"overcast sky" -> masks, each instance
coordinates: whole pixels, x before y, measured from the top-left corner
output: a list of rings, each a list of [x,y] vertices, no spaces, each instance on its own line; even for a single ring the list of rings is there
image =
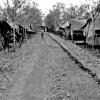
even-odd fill
[[[56,2],[61,2],[65,4],[66,4],[67,7],[71,5],[71,4],[80,5],[82,3],[86,3],[84,1],[86,0],[37,0],[38,5],[39,3],[39,8],[41,8],[43,12],[46,12],[47,13],[49,9],[51,9],[54,4],[56,4]]]
[[[39,0],[35,1],[39,4],[39,8],[43,10],[42,11],[45,13],[48,13],[49,9],[51,9],[54,4],[56,4],[56,2],[61,2],[65,4],[67,8],[68,7],[72,4],[73,5],[78,5],[91,2],[92,0]],[[94,1],[98,1],[96,0],[94,0]]]
[[[31,0],[32,1],[36,1],[36,4],[37,2],[39,6],[38,6],[42,11],[45,15],[46,14],[50,11],[48,10],[53,8],[51,7],[58,2],[61,2],[65,4],[67,8],[68,7],[72,4],[75,5],[79,5],[83,3],[86,3],[86,0]],[[0,0],[0,4],[3,5],[3,3],[2,2],[6,0]],[[93,1],[92,0],[91,0],[89,1]],[[96,0],[95,0],[94,1],[98,1]],[[88,2],[89,0],[87,0]]]

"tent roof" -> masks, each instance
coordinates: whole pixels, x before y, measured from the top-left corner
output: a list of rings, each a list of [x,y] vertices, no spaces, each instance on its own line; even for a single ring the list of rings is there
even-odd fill
[[[100,29],[100,16],[98,16],[95,21],[95,29]]]
[[[95,21],[95,30],[100,30],[100,16],[98,16]],[[93,36],[93,22],[91,22],[90,25],[88,34],[88,38],[92,36]],[[85,29],[87,32],[88,28],[88,27],[86,27]],[[88,25],[87,24],[87,26],[88,26]]]
[[[96,18],[95,23],[95,29],[99,29],[100,31],[100,15]],[[89,24],[94,24],[92,22]],[[90,16],[90,18],[91,18],[91,17]]]
[[[71,22],[71,26],[72,30],[76,29],[74,30],[79,29],[81,28],[81,27],[85,25],[86,21],[85,19],[81,20],[76,19],[72,19]]]
[[[16,23],[8,22],[8,24],[12,27],[10,28],[18,29],[18,25]]]
[[[32,31],[29,26],[30,25],[20,25],[29,31]]]

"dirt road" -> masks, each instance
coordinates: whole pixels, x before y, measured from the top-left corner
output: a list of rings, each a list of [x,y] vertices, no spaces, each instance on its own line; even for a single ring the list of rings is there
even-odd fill
[[[45,35],[43,40],[40,35],[38,35],[30,41],[31,46],[27,54],[27,56],[23,61],[20,66],[23,66],[17,71],[15,85],[12,87],[7,96],[3,99],[1,100],[100,100],[100,88],[92,78],[92,77],[85,72],[84,72],[80,69],[79,69],[78,65],[76,65],[74,61],[72,61],[68,55],[62,50],[60,46],[51,39],[50,39],[48,35]]]

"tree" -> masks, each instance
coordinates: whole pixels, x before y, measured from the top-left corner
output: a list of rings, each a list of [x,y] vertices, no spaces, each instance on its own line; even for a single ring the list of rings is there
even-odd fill
[[[27,0],[5,0],[4,5],[5,3],[5,8],[0,7],[0,10],[4,18],[4,20],[8,20],[13,23],[13,30],[14,28],[15,21],[16,22],[18,22],[20,24],[26,25],[32,28],[33,24],[36,26],[38,22],[38,26],[41,22],[42,20],[41,16],[42,18],[40,10],[38,9],[36,4],[35,2],[31,3],[31,6],[29,1],[29,3],[27,3]],[[13,41],[14,39],[14,45],[15,43],[15,31],[14,29],[13,31],[13,39],[14,37]],[[34,28],[36,29],[35,26]]]
[[[63,13],[63,20],[65,21],[70,20],[74,18],[77,18],[78,14],[78,6],[71,5],[71,7],[65,9]]]
[[[89,8],[89,4],[82,4],[78,9],[78,17],[87,17],[88,15]]]
[[[22,24],[23,25],[31,26],[31,27],[34,31],[38,31],[39,27],[42,23],[42,13],[40,9],[38,9],[37,5],[35,2],[31,3],[31,7],[29,3],[28,5],[23,7],[22,11],[23,13],[19,15],[19,17],[18,22]]]
[[[68,14],[70,18],[76,18],[77,17],[77,13],[78,7],[76,6],[71,5],[70,9],[69,7],[68,10]]]
[[[28,3],[28,0],[7,0],[3,3],[5,4],[5,8],[0,7],[0,11],[2,12],[2,16],[3,15],[5,20],[9,20],[13,22],[13,23],[15,22],[19,22],[19,23],[24,25],[27,24],[27,26],[35,26],[33,27],[36,31],[36,28],[34,27],[40,26],[38,25],[42,23],[42,14],[40,10],[38,8],[36,3],[34,2],[29,1]]]
[[[45,23],[47,26],[51,26],[56,24],[57,22],[57,17],[59,16],[55,16],[55,12],[51,11],[50,11],[48,15],[47,15],[45,19]]]
[[[7,0],[3,3],[5,4],[5,8],[2,8],[0,5],[0,12],[1,10],[3,17],[4,15],[4,20],[8,20],[12,21],[13,25],[13,29],[14,27],[14,22],[15,22],[17,18],[17,14],[19,13],[19,8],[20,10],[25,2],[25,0],[12,0],[8,1],[10,0]],[[13,30],[14,43],[15,45],[15,31]],[[10,4],[10,1],[12,2]]]
[[[50,26],[53,25],[55,26],[56,25],[60,23],[62,18],[63,13],[65,8],[65,5],[64,4],[59,2],[60,3],[58,3],[54,5],[53,6],[53,10],[50,10],[48,15],[45,17],[45,21],[46,25]]]
[[[0,5],[0,11],[1,9],[3,16],[4,14],[5,19],[8,20],[10,19],[12,21],[16,21],[17,17],[18,13],[19,15],[20,10],[23,6],[25,4],[25,0],[6,0],[4,3],[5,4],[5,8],[2,8]],[[11,1],[11,3],[9,2]]]

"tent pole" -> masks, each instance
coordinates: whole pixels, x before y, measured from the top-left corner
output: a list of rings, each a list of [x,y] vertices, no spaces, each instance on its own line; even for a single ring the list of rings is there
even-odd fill
[[[25,37],[27,41],[26,29],[25,27]]]
[[[93,42],[92,47],[94,51],[94,45],[95,37],[94,39],[95,33],[95,21],[93,17],[93,37],[92,44]]]
[[[13,31],[14,43],[14,51],[15,49],[15,42],[16,44],[15,38],[15,34],[14,25],[14,21],[13,24]]]

